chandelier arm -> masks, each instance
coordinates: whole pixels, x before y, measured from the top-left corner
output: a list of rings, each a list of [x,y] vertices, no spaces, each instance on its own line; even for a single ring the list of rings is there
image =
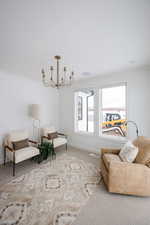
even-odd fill
[[[57,61],[57,83],[56,84],[58,89],[59,85],[59,63],[60,57],[56,56],[55,57]]]
[[[54,87],[58,89],[61,87],[66,86],[70,86],[72,83],[74,77],[74,73],[72,71],[70,75],[69,73],[67,77],[67,70],[65,66],[64,69],[64,73],[61,78],[60,75],[60,65],[59,65],[61,57],[57,55],[56,57],[55,55],[56,62],[57,60],[56,75],[56,83],[53,79],[53,66],[50,67],[51,74],[50,79],[51,80],[47,80],[45,74],[44,69],[42,69],[42,80],[45,87]]]
[[[44,79],[43,82],[44,86],[47,87],[51,87],[49,86],[56,87],[56,83],[53,81],[52,80],[48,81]]]

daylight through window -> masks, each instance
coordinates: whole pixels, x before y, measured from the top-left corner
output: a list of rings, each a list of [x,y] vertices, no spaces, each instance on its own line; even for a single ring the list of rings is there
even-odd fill
[[[94,131],[94,91],[92,90],[83,90],[81,91],[75,92],[75,130],[81,132],[88,132],[93,133]]]
[[[113,87],[103,88],[100,90],[101,100],[101,111],[100,113],[101,117],[100,125],[101,123],[100,129],[100,133],[108,135],[119,136],[126,136],[126,127],[124,124],[126,120],[126,85],[121,85],[123,86],[117,86]]]

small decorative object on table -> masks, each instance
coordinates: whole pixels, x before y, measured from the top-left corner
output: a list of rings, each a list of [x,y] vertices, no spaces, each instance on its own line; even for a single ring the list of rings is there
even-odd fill
[[[54,150],[53,143],[45,142],[44,142],[40,144],[39,143],[38,147],[40,151],[40,156],[38,157],[38,161],[40,164],[43,160],[47,160],[48,156],[50,156],[53,160],[53,155],[56,159],[56,154]]]

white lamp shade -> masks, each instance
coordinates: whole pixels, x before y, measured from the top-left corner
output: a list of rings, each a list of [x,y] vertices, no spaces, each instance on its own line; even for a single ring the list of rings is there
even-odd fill
[[[38,104],[32,104],[31,107],[31,117],[32,117],[37,120],[40,120],[40,105]]]

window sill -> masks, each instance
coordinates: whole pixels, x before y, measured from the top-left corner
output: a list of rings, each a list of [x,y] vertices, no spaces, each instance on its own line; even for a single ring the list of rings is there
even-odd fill
[[[110,135],[105,135],[103,134],[99,136],[101,138],[113,141],[121,143],[126,143],[128,139],[127,138],[127,137],[114,136]]]
[[[85,135],[90,136],[94,136],[94,133],[90,132],[79,131],[75,131],[75,134],[82,135],[84,135],[87,136]]]

